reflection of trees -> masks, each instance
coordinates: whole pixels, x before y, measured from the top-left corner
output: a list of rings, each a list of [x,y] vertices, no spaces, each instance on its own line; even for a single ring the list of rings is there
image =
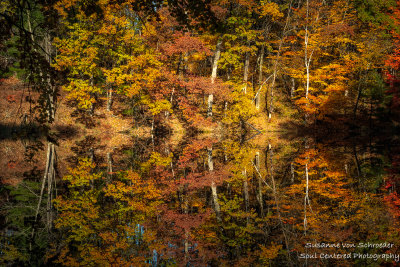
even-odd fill
[[[395,247],[389,251],[393,253],[398,253],[398,249],[400,237],[400,188],[399,184],[400,178],[400,163],[399,148],[395,147],[391,152],[390,150],[389,158],[391,162],[391,166],[388,168],[388,172],[384,185],[383,183],[385,195],[383,199],[388,208],[390,215],[392,223],[387,231],[387,239],[395,243]]]
[[[143,265],[152,255],[148,252],[158,248],[152,231],[147,229],[138,234],[138,229],[157,214],[157,208],[161,202],[159,201],[160,193],[151,179],[143,179],[136,173],[132,171],[118,172],[111,181],[95,171],[95,165],[89,159],[81,159],[76,167],[70,170],[70,174],[63,178],[68,184],[68,191],[58,196],[54,202],[59,214],[54,226],[60,231],[60,243],[53,243],[53,250],[50,256],[57,258],[56,262],[66,265],[105,266],[111,265],[128,266],[134,264]]]
[[[19,162],[20,167],[21,179],[19,183],[1,187],[1,193],[2,205],[1,214],[3,217],[1,224],[0,263],[3,265],[11,264],[20,265],[40,265],[42,261],[41,255],[45,252],[48,246],[48,241],[52,236],[52,222],[54,214],[54,210],[51,202],[55,195],[57,163],[56,149],[54,143],[48,142],[45,167],[42,174],[35,165],[31,170],[29,165]],[[35,139],[32,145],[26,147],[25,151],[27,152],[26,159],[27,161],[36,159],[42,154],[38,152],[41,143]],[[37,149],[31,150],[29,148],[34,146]]]
[[[221,184],[227,174],[225,170],[216,164],[215,159],[215,147],[213,147],[214,140],[208,139],[202,140],[196,140],[179,148],[179,151],[171,151],[174,156],[170,164],[164,163],[165,168],[161,169],[156,167],[152,168],[153,172],[157,172],[157,174],[149,174],[159,176],[162,182],[165,186],[163,190],[167,201],[163,208],[162,222],[166,231],[159,235],[167,246],[164,254],[177,259],[180,265],[186,262],[202,264],[206,263],[214,255],[216,250],[214,246],[200,240],[195,236],[193,231],[210,218],[212,209],[217,218],[220,213],[219,202],[217,191],[217,186]]]
[[[258,263],[262,264],[277,256],[282,245],[276,243],[272,244],[268,237],[275,229],[277,225],[269,226],[272,220],[271,203],[277,200],[278,196],[277,186],[275,175],[281,174],[280,168],[288,164],[272,164],[273,158],[272,148],[265,153],[258,148],[248,143],[241,144],[228,140],[220,144],[208,139],[194,141],[179,148],[179,151],[169,151],[163,156],[157,153],[153,153],[148,161],[141,166],[147,170],[150,177],[158,177],[163,187],[165,203],[161,220],[163,226],[159,232],[159,237],[167,247],[163,255],[169,255],[182,264],[186,262],[204,264],[210,263],[217,264],[240,261],[244,264]],[[268,160],[268,165],[262,164]],[[279,152],[286,154],[286,150]]]
[[[304,249],[304,243],[349,243],[358,244],[358,242],[386,242],[386,232],[390,224],[379,195],[371,189],[367,191],[363,188],[359,188],[356,176],[357,170],[357,160],[353,161],[353,150],[342,151],[346,148],[330,149],[320,146],[315,147],[306,149],[294,160],[295,183],[285,188],[281,194],[282,204],[282,216],[285,224],[290,225],[290,244],[293,256],[299,253],[346,253],[353,252],[372,253],[382,253],[386,250],[371,249],[356,249],[350,250],[345,248],[323,249]],[[325,265],[334,260],[309,260],[308,264],[320,264]],[[366,265],[371,263],[367,261],[358,261],[352,258],[348,261]],[[363,154],[365,159],[372,154]]]
[[[262,154],[256,146],[225,141],[222,149],[217,144],[213,148],[213,165],[218,166],[218,162],[224,162],[223,166],[215,167],[213,171],[223,169],[228,172],[223,181],[215,188],[218,193],[219,215],[210,217],[198,226],[192,228],[191,232],[200,246],[198,251],[214,250],[207,261],[219,264],[228,263],[253,265],[278,264],[295,265],[306,263],[298,257],[300,253],[322,253],[348,253],[349,249],[305,249],[304,244],[310,242],[343,243],[374,242],[385,241],[385,229],[389,230],[390,222],[381,203],[381,199],[373,187],[360,188],[357,176],[357,165],[352,149],[340,148],[335,149],[318,146],[312,143],[298,152],[294,147],[268,145],[267,149]],[[374,168],[373,164],[377,162],[377,155],[366,152],[361,159],[357,159],[364,171]],[[318,260],[308,264],[334,264],[335,260]],[[363,253],[381,253],[385,251],[371,248],[362,250]],[[209,161],[210,151],[204,148],[203,153],[204,160]],[[349,262],[364,264],[368,264],[368,260],[349,260]],[[211,193],[209,205],[213,204]],[[209,173],[205,172],[204,177]]]
[[[170,200],[165,210],[163,218],[167,224],[171,225],[174,229],[169,240],[175,240],[176,248],[174,253],[181,262],[222,264],[224,262],[236,261],[240,258],[246,258],[250,263],[258,261],[259,256],[255,256],[260,249],[259,244],[264,244],[265,260],[270,252],[266,247],[271,244],[267,240],[268,235],[265,230],[266,223],[264,214],[266,186],[265,176],[267,172],[262,164],[264,157],[258,148],[249,144],[241,145],[237,142],[227,141],[221,144],[210,144],[210,140],[199,140],[185,146],[177,159],[175,175],[165,176],[170,183],[166,189],[166,193]],[[179,256],[180,244],[183,240],[182,249],[186,254]],[[187,251],[188,247],[196,247],[196,251]],[[212,210],[214,215],[210,216],[209,210]],[[164,173],[165,169],[157,173]],[[272,250],[274,257],[276,251]]]
[[[305,264],[304,260],[299,258],[300,253],[327,252],[350,252],[344,249],[324,250],[303,248],[307,242],[346,243],[389,241],[397,242],[398,228],[382,203],[380,192],[381,184],[376,181],[377,173],[383,174],[382,168],[383,156],[370,149],[337,147],[333,150],[307,141],[308,148],[296,143],[278,145],[270,141],[264,149],[247,142],[241,144],[231,140],[220,142],[210,139],[199,139],[173,147],[160,145],[153,151],[145,151],[141,147],[133,148],[123,155],[115,152],[96,155],[93,159],[80,159],[58,185],[58,194],[54,201],[58,214],[47,208],[54,196],[55,180],[55,147],[50,143],[48,147],[46,173],[35,182],[24,181],[21,186],[12,190],[12,197],[17,200],[13,208],[8,209],[7,220],[18,227],[5,229],[2,241],[3,263],[7,257],[14,257],[9,262],[35,261],[26,257],[34,251],[45,251],[50,237],[52,250],[47,254],[48,262],[66,265],[106,265],[137,266],[153,264],[232,265],[258,266],[275,265],[295,266]],[[396,175],[386,178],[384,186],[388,190],[386,200],[396,220],[397,200],[392,197],[398,194]],[[89,156],[98,150],[90,143],[80,154]],[[307,264],[335,264],[334,260],[318,260],[308,260]],[[368,249],[354,252],[373,253],[384,253],[382,249]],[[368,261],[350,261],[357,264],[368,265]],[[395,157],[392,155],[393,171],[397,168]],[[39,195],[43,198],[38,205]],[[20,234],[25,231],[25,238]]]

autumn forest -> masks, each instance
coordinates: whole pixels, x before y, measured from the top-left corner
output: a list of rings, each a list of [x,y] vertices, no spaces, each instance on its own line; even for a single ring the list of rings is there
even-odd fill
[[[0,266],[398,266],[400,262],[400,1],[391,0],[33,0],[0,0]]]

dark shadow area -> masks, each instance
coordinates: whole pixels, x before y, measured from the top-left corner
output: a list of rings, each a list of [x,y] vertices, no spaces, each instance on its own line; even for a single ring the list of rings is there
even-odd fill
[[[62,139],[68,139],[76,137],[79,135],[79,131],[76,126],[75,128],[73,125],[55,125],[53,128],[55,132],[56,137]]]
[[[283,131],[279,138],[290,140],[301,138],[311,138],[317,143],[336,146],[339,145],[354,145],[352,144],[367,145],[373,143],[396,145],[400,145],[400,127],[391,121],[389,120],[381,120],[378,118],[371,119],[364,117],[359,117],[355,120],[344,116],[332,116],[323,120],[315,120],[313,123],[307,124],[299,122],[297,123],[292,122],[281,124],[280,127]]]
[[[71,125],[57,125],[52,128],[53,134],[49,134],[49,129],[45,126],[36,123],[24,124],[12,124],[0,123],[0,140],[13,140],[17,139],[22,140],[36,140],[41,138],[46,137],[51,140],[60,138],[65,139],[73,138],[78,136],[79,132],[77,128]]]
[[[11,124],[1,123],[0,126],[0,140],[21,139],[36,139],[45,136],[47,131],[43,127],[38,124],[34,123],[28,124]]]

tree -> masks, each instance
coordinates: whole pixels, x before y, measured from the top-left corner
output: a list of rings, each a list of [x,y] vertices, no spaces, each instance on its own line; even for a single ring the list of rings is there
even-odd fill
[[[297,84],[300,84],[296,91],[296,104],[307,114],[313,114],[321,119],[327,113],[336,112],[335,107],[338,102],[341,101],[341,106],[345,108],[349,98],[347,97],[349,89],[347,81],[352,77],[352,73],[355,71],[354,66],[359,56],[360,46],[353,38],[354,32],[353,26],[355,18],[354,12],[340,1],[334,2],[333,6],[327,6],[311,1],[307,1],[306,5],[299,10],[297,14],[299,21],[303,21],[300,29],[297,33],[301,40],[290,38],[292,43],[302,44],[301,49],[297,51],[294,55],[299,58],[295,60],[301,65],[301,56],[303,59],[302,68],[289,68],[292,77],[298,80]],[[285,54],[290,55],[292,51]]]
[[[0,10],[0,19],[2,26],[1,30],[2,34],[2,43],[1,48],[5,53],[5,69],[10,67],[20,74],[20,78],[34,91],[39,93],[38,99],[30,99],[30,101],[35,102],[38,114],[30,114],[38,121],[42,123],[52,123],[55,117],[58,88],[56,85],[56,72],[51,66],[55,52],[51,43],[58,25],[53,21],[54,15],[46,10],[47,4],[39,1],[3,1]]]
[[[393,52],[389,56],[384,65],[390,70],[386,74],[386,79],[389,84],[390,88],[387,93],[391,95],[391,99],[389,105],[391,109],[397,110],[400,104],[400,79],[398,73],[400,69],[400,34],[398,28],[400,25],[400,12],[398,8],[400,6],[400,2],[398,0],[397,4],[397,8],[393,8],[393,15],[392,17],[394,21],[396,28],[392,30],[391,34],[394,41],[394,45]]]

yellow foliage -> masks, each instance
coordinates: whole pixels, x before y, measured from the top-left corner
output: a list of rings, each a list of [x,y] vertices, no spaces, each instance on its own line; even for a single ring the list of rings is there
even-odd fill
[[[260,245],[261,250],[260,257],[260,258],[266,266],[270,266],[269,265],[270,260],[275,259],[278,255],[279,251],[282,249],[282,245],[278,245],[273,242],[267,247]]]
[[[278,4],[270,1],[271,0],[261,0],[260,2],[261,6],[259,7],[260,11],[260,16],[270,16],[274,19],[277,19],[284,16],[282,12],[280,12]]]

